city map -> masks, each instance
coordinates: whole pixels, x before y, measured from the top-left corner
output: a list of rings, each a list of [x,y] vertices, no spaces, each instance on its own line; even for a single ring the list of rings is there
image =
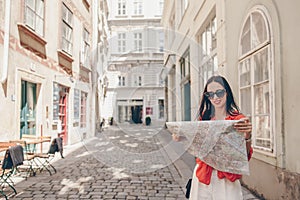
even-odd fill
[[[233,128],[233,124],[237,122],[237,120],[216,120],[212,121],[204,121],[182,122],[184,121],[176,122],[166,122],[168,129],[171,133],[176,135],[180,138],[179,142],[181,142],[190,153],[195,156],[199,158],[206,163],[216,169],[221,171],[239,174],[249,175],[249,166],[247,157],[245,140],[243,134],[239,133]]]

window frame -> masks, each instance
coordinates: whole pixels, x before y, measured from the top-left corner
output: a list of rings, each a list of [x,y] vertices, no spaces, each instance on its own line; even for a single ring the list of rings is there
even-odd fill
[[[181,76],[180,84],[180,88],[182,107],[181,105],[182,112],[182,116],[181,116],[183,121],[190,121],[191,119],[191,96],[188,97],[185,95],[188,90],[189,94],[191,91],[191,76],[190,71],[191,73],[190,66],[191,68],[190,57],[190,47],[188,47],[181,57],[179,61],[180,63],[180,78]],[[186,102],[186,100],[188,101],[190,102]],[[189,116],[187,115],[188,113],[189,115]]]
[[[118,51],[119,53],[123,53],[126,52],[126,33],[119,33],[117,34],[118,40]]]
[[[275,156],[276,154],[275,114],[275,101],[274,78],[274,68],[273,45],[271,34],[272,30],[270,26],[270,19],[267,15],[266,11],[262,6],[257,6],[250,10],[245,19],[241,31],[239,41],[239,49],[238,72],[239,100],[239,104],[242,110],[242,90],[249,88],[250,90],[250,98],[251,112],[249,116],[252,122],[253,129],[252,134],[253,134],[252,139],[253,138],[252,142],[255,149],[258,150],[264,154]],[[258,45],[254,45],[252,40],[252,28],[253,30],[252,15],[255,13],[259,13],[262,18],[264,22],[267,39],[263,41]],[[257,113],[255,110],[255,97],[256,95],[255,90],[258,85],[262,85],[267,83],[268,93],[268,107],[269,113]],[[256,76],[255,71],[255,60],[256,56],[264,52],[265,50],[267,53],[267,60],[266,65],[268,72],[268,78],[262,81],[255,81]],[[265,140],[269,140],[270,144],[269,148],[262,145],[258,145],[257,128],[256,119],[262,116],[263,117],[267,117],[270,119],[264,123],[269,123],[268,128],[264,127],[261,129],[269,129],[269,138],[265,137]],[[248,19],[250,19],[250,48],[247,52],[243,52],[242,45],[242,40],[245,27]],[[241,79],[241,65],[248,60],[249,60],[250,83],[245,86],[240,84],[243,79]]]
[[[83,28],[82,46],[81,57],[81,63],[85,65],[86,63],[87,65],[89,55],[90,47],[90,42],[89,37],[90,39],[90,34],[86,28]]]
[[[24,3],[24,21],[25,25],[35,32],[37,34],[42,37],[44,36],[45,17],[45,4],[44,0],[33,0],[34,6],[34,8],[30,8],[32,7],[28,4],[27,0],[25,0]],[[29,15],[27,11],[27,10],[31,11],[33,15],[33,24],[30,24],[28,19]],[[38,6],[37,2],[41,2],[42,4],[42,16],[37,12],[38,8],[36,7]],[[42,23],[41,32],[39,31],[37,23],[37,19],[41,19]]]
[[[143,50],[143,34],[141,32],[138,32],[134,33],[134,51],[138,52],[142,52]]]
[[[82,128],[86,128],[87,124],[87,118],[86,120],[87,114],[87,99],[88,93],[83,91],[81,91],[80,94],[80,127]]]
[[[126,77],[123,75],[119,75],[118,78],[118,86],[121,87],[125,87],[126,85]]]
[[[136,87],[143,86],[143,76],[140,74],[133,74],[133,86]]]
[[[158,3],[158,16],[161,16],[163,12],[164,2],[164,0],[159,0]]]
[[[202,31],[199,35],[200,51],[200,68],[199,72],[200,77],[199,80],[202,80],[202,85],[204,86],[208,79],[212,76],[218,74],[218,69],[217,48],[217,20],[216,15],[213,15],[205,25]],[[215,44],[215,46],[212,45]]]
[[[119,16],[123,16],[127,15],[126,10],[126,0],[118,0],[117,5],[117,15]]]
[[[80,101],[79,99],[81,98],[80,94],[80,90],[75,88],[74,91],[74,96],[73,94],[74,98],[73,109],[73,114],[74,120],[80,120],[80,109],[79,111],[80,105]]]
[[[143,15],[143,1],[141,0],[134,0],[133,5],[133,15]]]
[[[61,37],[62,37],[61,49],[65,52],[70,55],[72,55],[73,47],[73,14],[71,10],[63,3],[62,10],[62,33]],[[67,34],[66,36],[64,31],[65,29],[71,31],[69,32],[68,33],[70,38],[68,38]],[[66,42],[66,47],[64,46],[64,42]],[[66,11],[66,15],[64,15],[64,12]],[[67,17],[67,19],[64,18]],[[64,10],[65,8],[65,11]]]

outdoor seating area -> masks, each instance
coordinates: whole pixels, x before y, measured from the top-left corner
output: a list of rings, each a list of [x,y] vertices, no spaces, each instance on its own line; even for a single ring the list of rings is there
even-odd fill
[[[51,162],[54,157],[56,152],[60,152],[61,157],[63,158],[63,151],[62,138],[55,138],[51,140],[51,136],[42,136],[38,137],[31,135],[23,135],[21,139],[12,140],[8,141],[0,141],[0,163],[1,167],[0,172],[0,198],[4,197],[6,199],[13,195],[17,194],[14,184],[13,177],[20,177],[25,179],[26,181],[28,176],[35,176],[43,171],[47,171],[51,175],[57,172]]]

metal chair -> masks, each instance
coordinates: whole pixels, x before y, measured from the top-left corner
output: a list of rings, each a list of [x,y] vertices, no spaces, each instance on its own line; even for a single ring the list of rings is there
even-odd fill
[[[34,177],[36,175],[36,171],[34,170],[34,166],[37,166],[37,164],[34,160],[35,156],[33,152],[31,152],[31,151],[25,140],[11,140],[8,142],[15,143],[22,146],[24,150],[24,162],[22,166],[17,168],[18,173],[20,170],[20,168],[25,168],[26,174],[25,178],[27,181],[27,177],[31,175],[31,173]]]
[[[51,164],[51,160],[54,158],[55,154],[55,152],[53,153],[49,151],[47,152],[42,152],[33,154],[35,155],[35,159],[39,164],[40,167],[39,170],[41,173],[43,170],[47,170],[51,176],[53,174],[51,173],[56,173],[56,171],[55,167]],[[51,136],[43,136],[41,137],[38,138],[45,141],[51,141]],[[50,147],[51,149],[51,144]]]
[[[2,166],[1,170],[0,183],[1,188],[0,193],[6,198],[4,199],[8,199],[8,197],[4,191],[4,189],[6,185],[10,187],[16,195],[17,193],[17,192],[10,178],[14,173],[17,168],[17,166],[22,165],[24,160],[23,149],[24,148],[20,145],[15,145],[17,146],[9,147],[6,151],[4,157],[2,161]]]

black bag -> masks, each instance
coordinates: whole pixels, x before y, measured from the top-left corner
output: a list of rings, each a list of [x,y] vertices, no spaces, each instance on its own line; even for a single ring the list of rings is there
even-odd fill
[[[186,192],[185,196],[188,200],[190,196],[190,192],[192,184],[192,179],[189,179],[186,185]]]

